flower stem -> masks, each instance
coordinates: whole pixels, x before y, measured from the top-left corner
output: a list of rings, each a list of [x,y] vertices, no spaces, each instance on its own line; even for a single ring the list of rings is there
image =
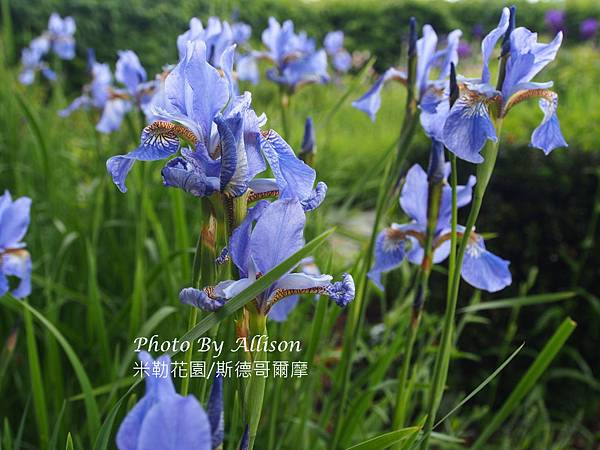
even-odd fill
[[[438,221],[441,200],[443,180],[430,180],[428,190],[428,221],[424,246],[424,254],[420,269],[417,275],[416,289],[412,311],[412,316],[409,323],[402,365],[399,375],[396,403],[393,425],[394,430],[401,428],[404,424],[408,400],[409,389],[407,383],[412,355],[421,319],[423,307],[428,295],[429,288],[428,283],[432,265],[433,255],[433,243]]]
[[[289,119],[288,115],[291,96],[285,91],[285,89],[282,85],[280,88],[280,108],[281,118],[283,133],[283,137],[287,142],[290,137],[289,123]]]
[[[211,286],[216,280],[216,272],[215,261],[217,250],[216,244],[217,240],[217,221],[214,208],[209,199],[203,199],[203,211],[204,223],[200,231],[194,256],[193,264],[192,287],[201,288],[201,282]],[[185,365],[188,369],[186,377],[183,377],[181,387],[181,395],[186,396],[189,391],[190,375],[189,367],[194,353],[193,342],[190,342],[189,348],[185,354]],[[188,323],[188,330],[192,329],[196,324],[198,313],[197,308],[192,307],[189,312]]]
[[[254,445],[261,416],[266,382],[266,377],[258,376],[252,371],[247,383],[245,391],[245,399],[246,417],[249,428],[249,443],[248,450],[252,450]],[[268,336],[266,323],[267,317],[261,314],[252,307],[247,308],[248,314],[248,334],[247,338],[250,342],[253,336]],[[250,363],[258,361],[267,361],[268,357],[268,353],[259,347],[255,352],[245,352],[246,358]]]
[[[430,394],[427,418],[424,437],[420,448],[424,450],[428,448],[428,441],[434,425],[437,411],[441,402],[449,368],[450,356],[453,341],[454,321],[459,292],[461,269],[465,252],[468,244],[471,232],[477,220],[483,202],[483,198],[494,168],[498,152],[499,142],[489,142],[481,153],[485,161],[477,167],[477,183],[474,189],[473,199],[466,226],[457,252],[455,265],[452,269],[452,276],[449,280],[446,309],[444,319],[441,342],[436,357]],[[453,198],[453,237],[456,241],[456,226],[455,221],[456,199]],[[497,134],[499,137],[502,123],[500,119],[496,123]]]

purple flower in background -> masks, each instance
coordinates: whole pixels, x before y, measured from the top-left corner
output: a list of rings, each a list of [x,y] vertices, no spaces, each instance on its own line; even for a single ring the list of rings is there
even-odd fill
[[[340,73],[345,73],[352,67],[352,57],[348,51],[344,47],[344,33],[341,31],[328,32],[324,39],[324,47],[327,54],[332,59],[332,64],[335,70]]]
[[[417,100],[423,114],[434,114],[441,103],[447,103],[447,96],[445,92],[448,84],[447,78],[450,71],[450,64],[458,62],[458,49],[459,39],[462,34],[461,30],[454,30],[448,36],[446,49],[437,51],[438,36],[430,25],[424,25],[423,30],[423,37],[416,42],[417,67],[415,84]],[[391,80],[398,81],[405,84],[407,77],[406,73],[392,67],[386,71],[362,97],[352,103],[354,107],[368,114],[372,121],[375,121],[376,115],[381,105],[381,92],[385,83]],[[435,64],[439,67],[437,78],[430,80],[430,74]],[[416,41],[416,36],[411,39]]]
[[[471,32],[474,38],[477,39],[481,39],[484,35],[484,28],[482,24],[478,23],[473,26]]]
[[[5,191],[0,198],[0,296],[4,295],[10,290],[9,277],[15,277],[21,281],[12,291],[12,295],[17,298],[27,297],[31,292],[31,256],[25,248],[26,244],[22,241],[27,231],[30,220],[30,210],[31,200],[27,197],[22,197],[13,201],[9,192]]]
[[[531,146],[542,149],[546,155],[558,147],[568,146],[561,133],[557,114],[558,98],[557,94],[549,90],[553,82],[540,83],[530,81],[548,64],[554,60],[562,41],[562,33],[558,33],[551,43],[543,44],[537,42],[537,34],[523,27],[514,28],[514,15],[505,7],[499,23],[482,41],[483,68],[481,78],[460,80],[460,96],[451,109],[443,126],[443,141],[447,148],[460,158],[473,163],[480,163],[484,160],[479,153],[488,140],[497,141],[495,126],[489,114],[491,106],[499,117],[504,117],[512,107],[529,98],[535,97],[539,98],[539,105],[544,114],[542,121],[531,136]],[[495,45],[502,36],[506,36],[503,43],[503,54],[507,56],[504,76],[500,92],[492,85],[489,64]]]
[[[580,24],[579,30],[581,38],[585,40],[590,40],[594,39],[597,33],[599,24],[595,18],[590,17],[582,21]]]
[[[239,227],[233,231],[229,244],[229,255],[239,271],[240,279],[236,281],[230,280],[200,290],[193,288],[182,289],[179,299],[184,303],[209,311],[214,311],[256,281],[259,277],[268,272],[303,247],[304,239],[305,214],[302,205],[295,199],[281,199],[271,203],[264,200],[259,202],[248,211],[248,215]],[[289,273],[283,276],[265,291],[258,295],[254,301],[259,312],[264,315],[269,315],[277,304],[287,297],[305,294],[316,294],[328,296],[340,306],[346,306],[354,297],[354,283],[351,275],[345,274],[341,281],[333,283],[331,275],[323,275],[307,270],[301,273]],[[275,312],[277,320],[283,320],[296,303],[292,302]]]
[[[548,10],[545,14],[545,23],[552,33],[565,32],[565,22],[566,14],[564,10],[551,9],[553,10]]]
[[[146,385],[146,393],[129,412],[121,424],[117,433],[116,442],[119,450],[211,450],[218,447],[223,442],[223,414],[222,379],[218,376],[214,379],[207,408],[208,415],[193,395],[183,396],[176,393],[171,377],[171,360],[166,354],[154,360],[147,352],[140,352],[138,369],[140,374],[145,375]]]
[[[457,49],[458,55],[460,59],[465,59],[471,56],[472,52],[471,46],[468,42],[464,41],[460,41]]]
[[[414,165],[407,174],[400,198],[400,205],[412,221],[404,224],[393,224],[378,235],[375,248],[375,264],[367,276],[382,290],[381,275],[399,266],[406,259],[413,264],[422,264],[424,255],[423,245],[427,226],[428,191],[429,186],[427,173],[418,165]],[[491,292],[495,292],[511,284],[512,280],[508,267],[509,263],[488,251],[481,236],[472,231],[465,255],[461,273],[464,280],[476,288]],[[438,264],[445,260],[450,253],[451,190],[445,181],[450,171],[449,163],[444,166],[444,181],[438,218],[433,241],[433,263]],[[475,183],[475,177],[471,176],[466,186],[458,186],[457,197],[457,207],[463,207],[471,201],[472,188]],[[464,233],[464,227],[457,227],[458,234]],[[441,156],[444,148],[438,143]]]

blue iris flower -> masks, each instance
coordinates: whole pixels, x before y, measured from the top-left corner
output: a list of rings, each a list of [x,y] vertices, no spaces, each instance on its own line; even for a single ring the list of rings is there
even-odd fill
[[[129,412],[121,424],[117,433],[116,442],[119,450],[213,450],[223,443],[224,431],[222,377],[218,376],[214,378],[206,413],[194,395],[182,396],[176,393],[171,376],[171,360],[166,354],[154,360],[147,352],[140,352],[139,357],[140,363],[146,373],[146,393]]]
[[[421,264],[424,256],[423,244],[427,226],[427,211],[429,186],[427,173],[418,165],[414,165],[408,172],[400,197],[400,205],[412,221],[404,224],[394,224],[380,233],[376,239],[375,256],[375,264],[367,276],[382,290],[381,274],[398,267],[406,258],[413,264]],[[492,292],[498,291],[511,284],[512,280],[508,267],[509,262],[500,258],[487,250],[483,238],[472,231],[467,247],[461,272],[462,278],[468,283],[477,288]],[[445,181],[451,170],[447,162],[444,166],[443,186],[439,213],[433,241],[433,263],[440,263],[448,257],[450,251],[451,189]],[[457,207],[465,206],[471,201],[472,189],[475,183],[475,177],[471,176],[467,184],[457,188]],[[460,225],[457,229],[459,235],[465,231]],[[439,148],[443,150],[439,142]]]
[[[239,272],[240,280],[229,280],[200,290],[193,288],[183,289],[180,294],[180,301],[208,311],[213,311],[223,306],[226,302],[256,281],[261,275],[266,273],[303,247],[305,218],[303,206],[295,199],[281,199],[271,203],[264,200],[249,209],[247,216],[240,226],[234,230],[230,239],[228,252]],[[352,276],[346,273],[340,282],[332,282],[331,275],[323,275],[306,268],[302,273],[289,273],[283,276],[262,293],[254,300],[257,310],[262,314],[278,320],[284,320],[295,304],[295,300],[276,307],[285,298],[302,294],[318,294],[328,296],[340,306],[345,306],[354,299],[355,290]]]
[[[69,60],[74,58],[75,54],[75,43],[74,34],[76,30],[76,25],[74,19],[69,16],[62,19],[58,13],[52,13],[49,19],[48,26],[48,37],[51,43],[52,49],[61,59]]]
[[[462,34],[461,30],[455,30],[448,34],[446,48],[437,51],[438,37],[431,25],[424,25],[423,30],[423,35],[416,43],[416,54],[417,60],[415,86],[417,101],[421,109],[421,120],[431,120],[428,115],[436,113],[437,108],[447,102],[445,94],[448,86],[448,78],[451,63],[457,64],[458,58],[458,50],[459,40]],[[392,80],[407,84],[407,73],[393,67],[386,70],[382,76],[377,80],[370,90],[351,104],[356,108],[368,114],[372,121],[376,120],[376,115],[381,105],[381,92],[385,83]],[[431,71],[438,67],[437,78],[430,79]]]
[[[260,127],[266,123],[266,115],[257,116],[251,106],[251,96],[249,92],[237,96],[232,86],[233,45],[223,53],[220,72],[208,62],[207,48],[204,41],[189,41],[185,55],[164,80],[164,95],[152,102],[152,114],[157,120],[142,130],[140,147],[130,153],[113,157],[107,161],[107,168],[121,192],[126,192],[125,179],[136,159],[143,161],[165,159],[174,156],[181,148],[181,154],[168,161],[162,172],[164,185],[180,188],[193,195],[203,197],[219,192],[231,197],[238,197],[251,188],[255,200],[275,195],[284,198],[297,198],[309,209],[313,209],[323,200],[326,190],[324,183],[320,183],[313,189],[316,176],[315,171],[297,158],[290,146],[273,130],[261,132]],[[257,179],[256,175],[266,170],[266,159],[275,175],[274,179]]]
[[[480,152],[487,140],[497,141],[496,129],[490,116],[492,108],[496,117],[503,118],[513,106],[529,98],[535,97],[539,99],[539,105],[544,114],[542,121],[532,134],[530,146],[542,149],[547,154],[557,147],[566,147],[567,143],[562,135],[557,115],[558,95],[549,89],[553,82],[540,83],[531,81],[544,67],[554,60],[562,41],[562,32],[558,33],[549,44],[537,43],[537,34],[523,27],[514,28],[514,12],[512,21],[510,10],[504,7],[498,26],[484,38],[481,45],[483,60],[482,74],[478,79],[461,79],[461,95],[452,108],[445,122],[443,130],[443,140],[448,149],[462,159],[475,163],[481,163],[483,159]],[[506,58],[505,73],[501,88],[497,90],[491,83],[489,60],[498,41],[504,35],[503,54]]]
[[[238,66],[239,79],[257,80],[256,59],[266,59],[275,66],[267,71],[267,78],[279,84],[286,86],[290,92],[294,92],[302,86],[313,83],[326,83],[330,80],[327,71],[327,55],[325,50],[316,48],[315,41],[304,32],[295,33],[293,21],[288,20],[281,24],[274,18],[270,16],[268,27],[262,34],[262,41],[267,50],[262,52],[256,50]]]
[[[331,58],[334,69],[339,73],[345,73],[352,67],[352,58],[349,52],[344,47],[344,33],[340,30],[329,32],[324,39],[324,47],[328,56]]]
[[[147,81],[147,75],[139,60],[138,56],[131,50],[119,51],[119,57],[116,64],[115,79],[124,87],[118,88],[113,85],[111,69],[108,64],[98,63],[92,51],[88,57],[88,65],[92,78],[91,83],[84,86],[82,95],[74,100],[69,106],[58,113],[62,117],[66,117],[76,110],[82,108],[87,109],[91,107],[101,111],[101,117],[95,128],[100,132],[107,133],[115,131],[119,128],[126,114],[132,109],[134,105],[146,112],[147,108],[158,89],[159,84],[158,80]]]
[[[27,297],[31,291],[31,258],[22,241],[27,231],[30,220],[30,210],[31,200],[26,196],[13,201],[9,192],[5,191],[0,198],[0,296],[6,294],[10,289],[8,276],[20,279],[18,286],[12,290],[12,295],[17,298]]]

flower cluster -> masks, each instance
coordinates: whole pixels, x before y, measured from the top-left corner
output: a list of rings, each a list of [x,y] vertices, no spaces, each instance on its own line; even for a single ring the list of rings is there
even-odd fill
[[[52,13],[49,19],[48,25],[48,29],[31,41],[28,47],[23,49],[21,59],[23,68],[19,76],[19,80],[22,84],[27,85],[32,84],[35,78],[35,74],[39,71],[43,74],[46,79],[53,80],[56,78],[56,74],[43,59],[51,50],[54,53],[60,58],[66,60],[74,59],[75,53],[75,41],[73,36],[75,32],[76,28],[75,22],[72,17],[61,18],[57,13]]]
[[[428,174],[418,165],[414,165],[408,172],[400,197],[400,206],[412,221],[404,224],[393,224],[378,235],[375,250],[376,258],[374,266],[368,276],[382,290],[381,274],[398,267],[406,258],[410,263],[419,265],[423,264],[424,251],[423,246],[428,223],[428,207],[429,189]],[[511,284],[512,279],[508,268],[509,262],[502,259],[487,250],[482,236],[471,231],[461,274],[463,279],[474,287],[491,292],[498,291]],[[440,200],[439,211],[432,242],[433,254],[432,262],[436,264],[443,262],[448,256],[450,252],[451,189],[446,180],[450,172],[450,163],[442,164],[444,171],[442,193]],[[463,207],[471,202],[472,189],[476,181],[472,175],[466,185],[457,187],[457,207]],[[458,230],[461,235],[465,228],[459,226]],[[443,159],[443,153],[439,156]]]
[[[293,21],[288,20],[281,24],[274,18],[270,16],[267,29],[262,32],[262,41],[267,50],[263,51],[253,51],[238,67],[239,78],[255,82],[259,80],[257,60],[268,60],[274,67],[267,71],[267,78],[285,87],[290,92],[294,92],[304,85],[314,83],[326,83],[330,80],[327,71],[327,54],[325,50],[316,48],[315,40],[311,38],[304,32],[295,33]],[[338,52],[342,50],[340,45]]]
[[[162,74],[155,79],[148,81],[146,72],[135,53],[130,50],[119,52],[114,77],[121,86],[114,86],[111,70],[108,64],[96,62],[94,51],[90,50],[88,57],[88,67],[93,80],[83,88],[82,95],[74,100],[69,106],[58,113],[62,117],[66,117],[76,110],[82,108],[86,109],[93,108],[101,111],[101,117],[95,128],[100,132],[107,133],[115,131],[119,128],[126,114],[135,106],[150,115],[149,106],[159,88]]]
[[[31,291],[31,258],[22,241],[27,231],[30,220],[30,210],[31,200],[26,196],[13,201],[10,192],[6,191],[0,198],[0,297],[10,290],[9,277],[16,277],[21,281],[12,291],[12,295],[17,298],[27,297]]]

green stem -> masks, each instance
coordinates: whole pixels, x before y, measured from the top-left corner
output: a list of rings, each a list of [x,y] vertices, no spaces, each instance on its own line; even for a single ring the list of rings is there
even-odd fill
[[[216,281],[216,273],[215,260],[217,252],[217,221],[212,203],[210,199],[204,199],[203,204],[203,208],[204,224],[201,229],[199,235],[193,262],[193,275],[192,286],[199,289],[201,286],[201,282],[207,285],[213,285]],[[197,308],[193,307],[189,310],[188,327],[188,331],[196,325],[198,314]],[[191,374],[188,369],[187,376],[182,379],[181,394],[185,396],[188,393]],[[193,340],[185,354],[185,367],[189,368],[193,356],[194,348]]]
[[[26,342],[31,383],[31,389],[33,396],[34,407],[40,442],[41,447],[45,447],[48,440],[48,420],[44,390],[42,375],[40,365],[38,348],[35,338],[35,334],[31,312],[25,307],[23,312],[26,338]]]
[[[477,166],[477,183],[474,189],[472,205],[470,210],[465,229],[456,257],[456,261],[449,283],[447,294],[447,301],[441,341],[436,357],[429,401],[428,412],[424,436],[421,446],[422,450],[427,449],[430,435],[432,431],[438,409],[441,402],[449,368],[450,355],[453,339],[454,321],[459,291],[461,270],[465,251],[469,242],[471,232],[477,220],[483,201],[484,195],[494,169],[498,151],[499,141],[495,142],[489,141],[482,152],[484,162]],[[500,137],[502,122],[500,118],[496,123],[496,134]],[[456,207],[455,199],[453,199],[453,211]],[[453,221],[453,228],[457,225]],[[453,234],[457,234],[454,229]]]
[[[245,391],[245,403],[246,407],[247,421],[249,428],[249,443],[248,450],[252,450],[255,442],[262,411],[266,381],[266,377],[258,376],[252,371],[251,376],[248,380]],[[260,314],[255,308],[247,307],[248,315],[248,340],[251,341],[253,336],[268,336],[266,323],[267,319],[265,315]],[[246,357],[251,363],[257,361],[267,361],[268,357],[268,353],[261,348],[252,353],[246,352]]]
[[[359,284],[359,294],[352,303],[346,327],[340,370],[342,383],[341,396],[331,449],[337,448],[341,435],[344,409],[348,399],[349,381],[355,347],[362,325],[366,309],[369,285],[367,278],[367,274],[372,264],[373,253],[375,242],[381,221],[387,209],[388,201],[397,177],[392,174],[392,167],[399,167],[398,160],[404,161],[414,133],[416,122],[416,115],[404,120],[400,136],[396,160],[388,163],[383,175],[376,205],[376,214],[369,242],[366,251]]]
[[[290,139],[289,118],[288,114],[291,96],[286,92],[284,87],[282,85],[280,88],[280,108],[281,118],[283,133],[283,138],[287,141]]]

